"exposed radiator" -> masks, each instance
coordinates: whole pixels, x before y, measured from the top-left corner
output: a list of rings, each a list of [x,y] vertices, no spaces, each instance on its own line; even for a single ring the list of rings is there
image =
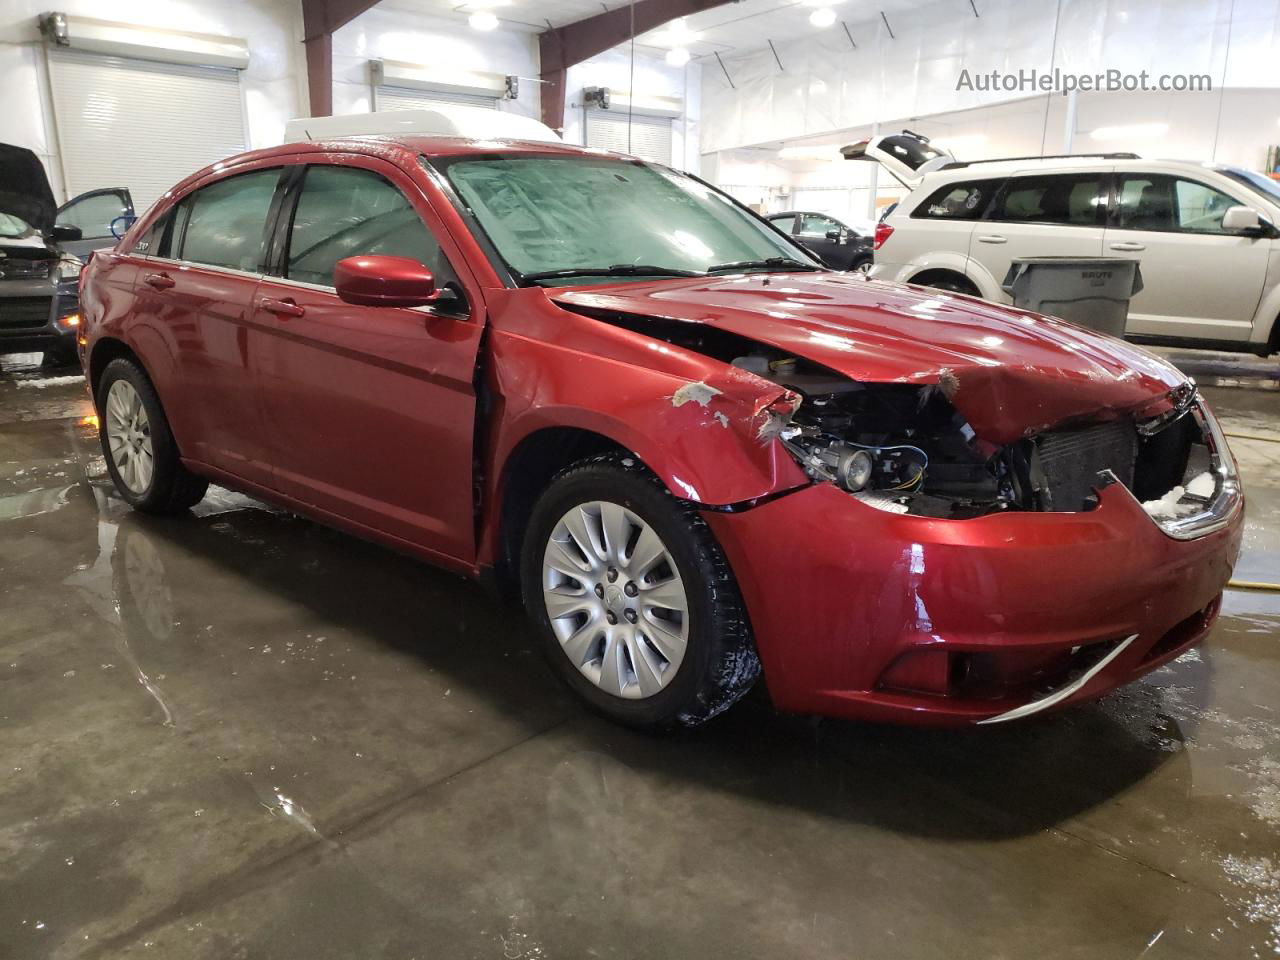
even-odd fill
[[[1083,510],[1096,485],[1098,472],[1109,468],[1126,487],[1132,488],[1138,447],[1137,434],[1133,420],[1124,419],[1076,429],[1048,432],[1036,438],[1041,468],[1047,485],[1048,499],[1044,509],[1059,511]]]

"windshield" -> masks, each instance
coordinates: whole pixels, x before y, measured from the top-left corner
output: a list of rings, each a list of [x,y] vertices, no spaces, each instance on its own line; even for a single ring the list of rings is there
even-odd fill
[[[587,156],[507,156],[455,160],[443,165],[449,179],[499,254],[521,282],[571,282],[593,276],[610,278],[701,275],[716,269],[817,269],[815,261],[768,226],[714,190],[686,176],[637,161]]]
[[[33,233],[35,229],[19,217],[0,212],[0,237],[17,238],[24,237]]]
[[[1280,183],[1264,175],[1252,171],[1231,167],[1220,170],[1225,175],[1261,194],[1272,203],[1280,205]]]

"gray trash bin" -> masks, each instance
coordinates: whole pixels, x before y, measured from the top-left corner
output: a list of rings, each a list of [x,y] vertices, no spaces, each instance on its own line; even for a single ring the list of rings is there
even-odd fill
[[[1122,258],[1031,257],[1014,259],[1001,286],[1017,307],[1061,318],[1075,324],[1119,337],[1124,335],[1130,299],[1144,288],[1138,260]]]

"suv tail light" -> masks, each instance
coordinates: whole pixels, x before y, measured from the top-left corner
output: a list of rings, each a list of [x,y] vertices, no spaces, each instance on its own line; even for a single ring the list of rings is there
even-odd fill
[[[873,250],[879,250],[891,235],[895,228],[883,222],[876,222],[873,245]]]

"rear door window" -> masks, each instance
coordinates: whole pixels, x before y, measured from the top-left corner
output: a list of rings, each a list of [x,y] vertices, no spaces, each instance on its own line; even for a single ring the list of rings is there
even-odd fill
[[[979,218],[986,208],[1000,181],[992,180],[984,180],[949,184],[937,190],[911,214],[913,218],[956,220],[974,220]]]
[[[1010,178],[993,212],[992,219],[1003,222],[1045,223],[1078,226],[1100,226],[1104,199],[1102,174],[1061,174]]]
[[[789,235],[793,232],[796,218],[790,215],[784,217],[770,218],[770,222],[781,231]]]
[[[280,178],[279,168],[232,176],[201,188],[183,202],[183,215],[186,220],[182,234],[180,259],[194,263],[257,273],[262,262],[267,221],[273,196]]]
[[[299,282],[332,287],[334,267],[340,259],[365,254],[393,255],[410,258],[427,266],[436,277],[437,286],[443,287],[457,280],[438,243],[404,194],[384,177],[365,169],[318,164],[307,167],[288,235],[285,277]]]

